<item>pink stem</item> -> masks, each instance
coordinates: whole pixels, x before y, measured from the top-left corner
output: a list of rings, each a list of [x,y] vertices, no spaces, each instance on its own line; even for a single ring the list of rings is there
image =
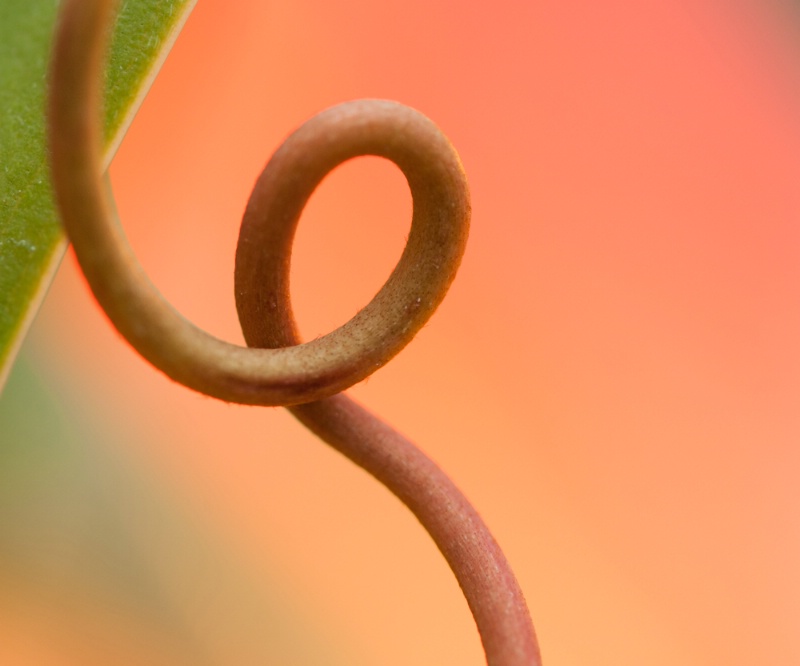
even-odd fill
[[[477,624],[489,666],[540,666],[541,660],[535,633],[523,595],[508,562],[483,521],[462,493],[439,467],[406,438],[348,397],[339,394],[331,398],[290,408],[293,414],[314,433],[380,481],[412,511],[431,536],[456,576]]]

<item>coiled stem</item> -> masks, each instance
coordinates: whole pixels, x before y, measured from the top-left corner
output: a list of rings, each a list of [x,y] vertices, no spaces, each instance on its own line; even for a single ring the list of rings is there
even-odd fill
[[[363,100],[328,109],[301,127],[277,151],[258,180],[245,213],[236,254],[235,288],[237,308],[248,348],[240,347],[212,337],[181,317],[160,295],[138,264],[115,217],[110,191],[102,178],[100,130],[101,83],[107,33],[117,4],[115,0],[62,0],[51,65],[48,125],[52,175],[62,221],[92,291],[116,327],[146,359],[177,382],[223,400],[248,404],[288,406],[306,426],[382,482],[409,507],[430,534],[450,564],[473,612],[490,666],[532,666],[540,663],[537,643],[522,593],[504,556],[478,514],[445,474],[410,442],[346,396],[336,394],[369,375],[402,349],[424,324],[444,297],[460,262],[468,231],[470,207],[466,180],[457,153],[434,124],[416,111],[389,101]],[[288,280],[292,240],[302,209],[317,185],[336,165],[359,155],[382,155],[397,164],[407,178],[413,198],[413,218],[408,243],[395,270],[375,298],[343,327],[313,342],[300,343],[291,311]]]

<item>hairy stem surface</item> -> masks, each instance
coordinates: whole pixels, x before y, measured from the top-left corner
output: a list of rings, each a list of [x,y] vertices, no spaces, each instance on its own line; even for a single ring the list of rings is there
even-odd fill
[[[52,59],[48,119],[52,176],[61,217],[87,281],[114,325],[147,360],[173,379],[193,389],[224,400],[249,404],[289,406],[296,417],[316,434],[379,480],[409,507],[435,541],[454,572],[474,615],[490,666],[539,666],[539,650],[523,595],[505,557],[478,514],[448,477],[407,439],[340,392],[373,372],[401,350],[434,312],[455,276],[466,243],[470,212],[467,182],[458,155],[438,128],[420,113],[391,101],[362,100],[327,109],[294,132],[273,156],[256,184],[245,213],[236,254],[235,297],[247,348],[216,339],[185,320],[164,300],[142,271],[119,226],[100,162],[100,93],[107,32],[117,4],[115,0],[62,0]],[[292,241],[302,210],[317,185],[337,165],[359,155],[377,155],[392,160],[407,177],[413,200],[413,217],[408,242],[399,263],[376,297],[343,327],[313,342],[301,343],[291,311],[289,273]]]

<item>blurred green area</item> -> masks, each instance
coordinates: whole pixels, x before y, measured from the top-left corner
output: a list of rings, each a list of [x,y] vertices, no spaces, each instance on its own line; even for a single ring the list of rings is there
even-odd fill
[[[137,461],[119,452],[132,451],[139,434],[134,427],[114,428],[108,415],[92,414],[91,397],[77,386],[61,387],[36,363],[34,355],[23,352],[0,399],[0,590],[0,663],[29,664],[184,664],[205,665],[273,663],[286,664],[345,664],[341,646],[332,645],[293,608],[277,581],[258,580],[200,519]],[[9,632],[19,632],[19,626],[7,627],[6,617],[22,618],[29,646],[48,647],[54,656],[52,662],[14,652]]]

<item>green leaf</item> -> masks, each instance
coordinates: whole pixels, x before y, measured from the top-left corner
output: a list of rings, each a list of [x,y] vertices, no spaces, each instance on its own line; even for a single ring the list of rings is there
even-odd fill
[[[49,180],[46,156],[44,110],[49,49],[58,3],[53,0],[1,0],[0,5],[0,390],[3,385],[17,351],[66,247],[55,209]],[[110,160],[142,99],[196,0],[123,0],[112,43],[106,81],[106,166]]]

